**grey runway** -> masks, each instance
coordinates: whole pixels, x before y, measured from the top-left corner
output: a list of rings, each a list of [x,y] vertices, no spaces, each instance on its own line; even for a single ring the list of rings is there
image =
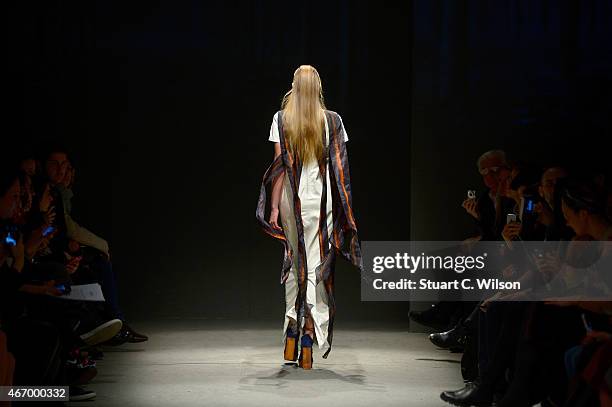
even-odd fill
[[[405,327],[383,326],[358,327],[354,324],[347,326],[337,322],[333,348],[327,360],[321,358],[322,352],[315,348],[313,369],[306,371],[282,360],[281,324],[272,322],[252,322],[168,319],[168,320],[133,322],[133,326],[150,336],[150,341],[140,344],[126,344],[115,348],[105,347],[105,359],[98,362],[99,375],[87,386],[98,393],[94,402],[74,402],[69,405],[124,406],[317,406],[445,406],[439,398],[441,390],[462,388],[459,363],[460,355],[437,349],[429,343],[426,334],[409,332]]]

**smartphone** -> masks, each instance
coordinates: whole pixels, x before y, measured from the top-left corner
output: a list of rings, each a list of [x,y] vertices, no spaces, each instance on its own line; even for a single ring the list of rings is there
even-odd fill
[[[526,214],[530,214],[534,212],[535,205],[535,201],[534,200],[530,198],[527,198],[526,197],[524,210]]]
[[[475,199],[476,197],[476,191],[474,190],[468,190],[467,193],[467,198],[470,199]]]
[[[507,224],[518,221],[517,220],[517,218],[516,214],[512,213],[508,213],[506,218],[506,222]]]
[[[55,227],[53,226],[48,226],[43,232],[43,237],[45,237],[47,236],[55,230]]]
[[[5,239],[5,244],[6,244],[11,247],[12,247],[16,246],[17,242],[17,241],[12,231],[8,231],[6,236]]]
[[[534,198],[529,196],[521,197],[520,206],[520,215],[519,215],[521,222],[529,219],[533,219],[535,214],[535,204],[536,202]]]

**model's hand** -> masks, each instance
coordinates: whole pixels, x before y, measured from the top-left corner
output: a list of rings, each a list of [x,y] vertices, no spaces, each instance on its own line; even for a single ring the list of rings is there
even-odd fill
[[[278,224],[279,209],[277,208],[272,208],[270,215],[269,222],[272,227],[276,229],[281,229],[281,228]]]

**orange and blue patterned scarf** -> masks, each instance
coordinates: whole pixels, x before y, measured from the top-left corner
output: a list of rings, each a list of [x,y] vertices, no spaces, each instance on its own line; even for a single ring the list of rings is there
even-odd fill
[[[320,210],[318,237],[319,236],[321,263],[316,269],[316,283],[323,281],[328,297],[329,314],[328,337],[329,348],[322,357],[326,359],[331,349],[333,334],[333,325],[336,309],[334,297],[334,281],[335,257],[338,252],[361,271],[363,269],[359,238],[353,210],[348,158],[344,137],[344,129],[337,113],[326,110],[325,114],[329,130],[329,144],[325,150],[325,159],[318,163],[322,179],[326,180],[327,163],[330,163],[330,184],[332,199],[333,231],[332,236],[328,236],[327,217],[327,182],[323,182]],[[273,228],[266,219],[267,199],[275,180],[286,170],[291,187],[294,213],[298,238],[297,259],[298,294],[296,299],[297,321],[301,321],[306,315],[307,260],[301,214],[301,203],[298,194],[302,168],[300,157],[292,153],[288,141],[284,136],[281,111],[278,115],[278,127],[280,139],[281,153],[268,168],[263,177],[256,213],[256,217],[265,233],[280,241],[284,247],[284,255],[281,271],[281,285],[286,281],[293,263],[293,249],[282,229]],[[324,147],[326,144],[325,131],[322,136]]]

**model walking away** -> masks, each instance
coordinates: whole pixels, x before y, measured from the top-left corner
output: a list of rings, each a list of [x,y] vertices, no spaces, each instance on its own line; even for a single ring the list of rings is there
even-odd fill
[[[284,359],[292,361],[299,360],[299,367],[311,369],[313,361],[312,352],[313,342],[323,351],[326,359],[331,349],[336,305],[334,299],[334,274],[336,255],[340,255],[362,271],[360,244],[353,210],[348,158],[346,144],[348,137],[340,115],[325,108],[320,77],[316,69],[308,65],[302,65],[295,71],[291,88],[284,96],[281,108],[273,117],[269,138],[274,144],[274,159],[264,175],[256,213],[256,217],[265,232],[284,244],[284,256],[281,273],[281,284],[285,284],[286,307],[282,335],[284,346]],[[267,218],[267,195],[271,195],[269,213]]]

